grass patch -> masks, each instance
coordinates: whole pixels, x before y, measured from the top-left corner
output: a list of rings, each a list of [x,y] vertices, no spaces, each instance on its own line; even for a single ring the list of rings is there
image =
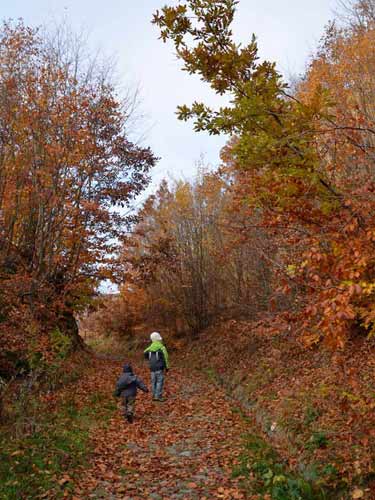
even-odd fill
[[[106,424],[116,408],[116,405],[110,396],[99,393],[93,393],[89,399],[87,404],[79,409],[73,399],[61,402],[58,408],[51,412],[46,405],[40,403],[38,420],[36,425],[22,437],[13,437],[9,425],[0,430],[0,500],[38,499],[48,491],[48,498],[62,498],[69,492],[73,490],[75,477],[81,466],[85,466],[90,452],[89,431],[94,426]]]
[[[306,449],[313,451],[320,448],[325,448],[329,445],[329,441],[327,435],[324,431],[317,431],[313,432],[309,440],[305,445]]]
[[[218,373],[213,368],[209,367],[210,368],[205,368],[202,370],[210,382],[215,383],[221,384],[221,379]]]
[[[304,426],[309,426],[315,422],[321,415],[321,412],[315,407],[311,405],[310,405],[306,408],[303,422]]]
[[[244,439],[244,451],[241,456],[239,464],[233,471],[233,477],[243,477],[245,486],[251,494],[263,495],[261,498],[270,498],[274,500],[327,500],[343,498],[343,492],[329,486],[330,480],[335,479],[336,469],[325,466],[321,471],[318,467],[310,467],[299,475],[290,471],[272,447],[267,444],[261,437],[248,434]]]

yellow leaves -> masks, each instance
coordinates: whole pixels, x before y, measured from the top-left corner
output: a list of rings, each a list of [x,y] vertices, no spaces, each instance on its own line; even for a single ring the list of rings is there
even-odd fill
[[[356,488],[352,493],[351,497],[354,499],[359,499],[364,497],[364,491],[358,488]]]
[[[308,333],[304,334],[302,339],[305,346],[309,348],[319,344],[321,340],[321,334],[316,332],[312,332],[314,333]]]
[[[326,397],[330,395],[333,391],[333,388],[328,385],[324,383],[321,383],[318,388],[319,394],[324,397]]]
[[[192,199],[192,192],[190,184],[181,182],[177,184],[175,194],[175,199],[178,207],[182,209],[182,211],[184,211],[191,207]]]
[[[296,275],[296,271],[297,267],[295,264],[289,264],[288,266],[287,264],[286,270],[287,274],[291,277],[294,277]]]
[[[24,451],[22,450],[17,450],[12,453],[11,454],[12,458],[13,457],[19,456],[24,454]]]
[[[360,284],[361,289],[365,295],[372,295],[374,292],[375,294],[375,282],[369,282],[361,281]]]

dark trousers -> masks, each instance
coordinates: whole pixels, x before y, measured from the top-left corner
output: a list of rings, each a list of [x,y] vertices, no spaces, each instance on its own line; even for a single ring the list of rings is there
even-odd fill
[[[123,398],[124,412],[125,416],[134,416],[135,408],[136,397],[132,396],[134,397],[128,396],[130,397],[125,397]]]

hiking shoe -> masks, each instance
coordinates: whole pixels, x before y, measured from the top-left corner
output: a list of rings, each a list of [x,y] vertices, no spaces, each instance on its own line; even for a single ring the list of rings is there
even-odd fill
[[[134,418],[133,415],[126,415],[126,418],[129,423],[133,423]]]

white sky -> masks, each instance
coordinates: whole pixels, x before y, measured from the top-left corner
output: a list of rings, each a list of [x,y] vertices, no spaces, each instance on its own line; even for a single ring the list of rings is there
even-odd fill
[[[220,148],[224,143],[226,138],[214,138],[207,135],[194,133],[191,123],[183,123],[176,120],[175,112],[177,104],[190,104],[194,99],[212,103],[220,101],[212,95],[205,84],[181,71],[171,46],[158,40],[158,31],[150,22],[154,11],[170,1],[162,0],[0,0],[0,14],[2,18],[23,18],[27,24],[38,25],[65,17],[75,30],[85,29],[90,32],[90,41],[94,48],[102,47],[105,53],[117,56],[119,73],[124,84],[140,85],[142,110],[148,116],[142,125],[145,136],[144,144],[150,145],[156,155],[162,157],[153,174],[154,184],[170,173],[175,177],[190,177],[195,171],[195,163],[203,153],[206,161],[214,165],[218,165]],[[254,32],[257,36],[261,57],[277,62],[279,70],[286,75],[302,73],[309,55],[313,51],[336,4],[336,0],[290,0],[282,2],[278,0],[240,0],[234,28],[236,39],[246,43]]]

